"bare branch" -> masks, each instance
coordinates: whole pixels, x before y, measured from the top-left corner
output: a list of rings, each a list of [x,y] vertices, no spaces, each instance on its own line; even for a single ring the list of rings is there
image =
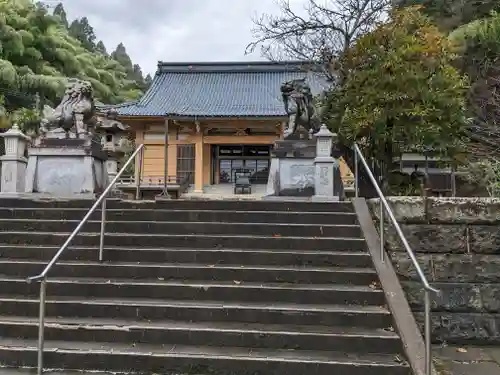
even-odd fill
[[[328,77],[333,78],[343,74],[338,63],[339,59],[354,42],[360,36],[372,30],[381,21],[385,18],[390,6],[390,0],[308,0],[308,4],[301,12],[292,8],[288,0],[276,0],[280,10],[280,15],[265,14],[254,20],[255,28],[253,29],[254,41],[247,46],[246,53],[251,53],[260,48],[262,55],[272,60],[290,59],[305,60],[319,63],[323,66]]]

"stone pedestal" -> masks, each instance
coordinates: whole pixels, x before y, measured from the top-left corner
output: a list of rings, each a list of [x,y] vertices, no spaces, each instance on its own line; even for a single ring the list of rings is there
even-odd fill
[[[1,194],[10,194],[8,195],[23,193],[25,189],[25,181],[27,161],[25,157],[25,151],[29,138],[21,132],[17,125],[15,125],[5,133],[0,134],[0,136],[4,138],[5,146],[5,155],[0,157],[1,165]]]
[[[314,171],[315,143],[313,140],[286,140],[276,141],[273,149],[268,181],[266,192],[267,196],[311,197],[314,193]]]
[[[60,198],[91,198],[102,192],[108,184],[107,170],[105,164],[108,155],[102,150],[101,144],[86,137],[84,138],[46,138],[41,140],[37,147],[30,148],[27,168],[25,192]]]
[[[298,197],[307,198],[314,201],[338,201],[343,195],[342,183],[340,171],[340,163],[331,154],[334,135],[324,125],[315,136],[316,139],[289,139],[276,141],[272,156],[266,194],[266,199],[273,197]]]

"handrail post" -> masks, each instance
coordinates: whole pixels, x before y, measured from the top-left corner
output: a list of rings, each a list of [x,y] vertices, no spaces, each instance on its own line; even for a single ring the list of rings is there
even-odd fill
[[[71,242],[94,213],[97,208],[101,205],[102,209],[101,215],[101,231],[100,236],[99,259],[103,259],[104,238],[106,217],[106,200],[107,196],[115,185],[126,169],[132,162],[139,152],[143,150],[144,146],[142,143],[133,153],[118,172],[86,214],[56,253],[40,274],[27,278],[26,282],[40,281],[40,296],[39,323],[38,346],[38,356],[37,375],[42,375],[43,369],[44,330],[45,318],[45,308],[46,292],[47,274],[57,262],[65,250],[67,249]]]
[[[355,172],[354,170],[355,184],[355,197],[358,198],[359,196],[359,188],[358,165],[358,153],[356,149],[354,151],[354,166]]]
[[[430,292],[440,293],[438,290],[430,286],[424,273],[418,262],[415,254],[408,243],[400,226],[375,177],[361,151],[358,145],[354,142],[356,180],[355,178],[356,188],[356,197],[358,197],[358,191],[357,187],[358,181],[357,175],[358,167],[358,160],[360,160],[367,173],[369,178],[373,185],[380,199],[380,245],[381,257],[384,257],[384,208],[389,219],[389,224],[392,224],[413,264],[424,287],[424,321],[425,371],[425,375],[432,375],[432,342],[431,301]],[[426,166],[428,164],[426,155]]]
[[[382,262],[385,262],[384,251],[384,244],[385,246],[384,239],[384,207],[381,200],[380,201],[380,208],[379,206],[380,212],[380,220],[379,224],[380,238],[380,258]]]
[[[43,375],[43,364],[44,342],[44,335],[45,317],[46,289],[47,279],[43,278],[40,283],[39,309],[39,324],[38,337],[37,356],[38,360],[37,369],[37,375]]]
[[[431,339],[431,304],[430,291],[426,288],[424,291],[424,319],[425,341],[425,365],[426,375],[432,375],[431,370],[432,370]]]
[[[105,234],[106,218],[106,209],[107,205],[106,204],[107,200],[105,196],[102,202],[101,211],[101,225],[100,232],[99,253],[99,261],[101,262],[103,261],[104,241]]]
[[[452,197],[456,197],[456,174],[455,164],[453,163],[451,167],[451,183]]]
[[[136,200],[139,200],[140,198],[140,192],[141,186],[142,174],[144,155],[144,146],[140,151],[138,156],[139,160],[138,167],[138,172],[136,184],[136,197],[135,195]]]

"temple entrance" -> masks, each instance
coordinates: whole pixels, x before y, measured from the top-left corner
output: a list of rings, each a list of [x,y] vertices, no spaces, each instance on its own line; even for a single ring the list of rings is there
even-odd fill
[[[213,155],[213,167],[212,180],[216,184],[234,183],[238,174],[244,173],[249,175],[251,184],[267,184],[270,162],[270,157],[271,145],[214,145],[212,149]]]

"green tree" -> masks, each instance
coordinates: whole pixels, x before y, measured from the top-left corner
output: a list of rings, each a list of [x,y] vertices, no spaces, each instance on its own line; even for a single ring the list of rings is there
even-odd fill
[[[468,105],[477,123],[496,130],[500,125],[500,14],[494,12],[488,17],[471,22],[456,29],[449,35],[449,39],[453,42],[460,56],[458,64],[463,71],[468,74],[471,79],[471,85],[468,97]]]
[[[65,28],[69,28],[69,23],[68,21],[66,12],[62,3],[58,3],[53,12],[54,15],[59,17],[60,20],[62,24]]]
[[[146,88],[142,71],[141,67],[138,65],[133,63],[123,43],[120,43],[116,48],[111,54],[111,57],[118,62],[124,67],[127,74],[127,79],[128,79],[137,83],[137,87],[142,90]]]
[[[96,51],[96,38],[95,33],[93,27],[89,23],[87,17],[82,17],[84,18],[74,20],[69,27],[69,32],[71,36],[80,41],[85,48],[90,51]]]
[[[345,144],[360,143],[367,155],[391,164],[394,154],[410,149],[418,152],[431,149],[444,155],[452,155],[459,149],[461,136],[466,123],[465,106],[466,79],[452,65],[453,56],[451,45],[447,39],[431,22],[429,18],[423,15],[415,7],[391,13],[390,20],[356,41],[343,58],[343,63],[349,74],[343,85],[334,89],[327,95],[326,118],[330,127],[337,131]]]
[[[128,78],[130,79],[134,79],[134,69],[132,61],[130,57],[127,52],[126,48],[123,43],[119,43],[114,51],[111,53],[111,57],[122,65],[125,69],[127,73]]]
[[[145,78],[145,83],[148,88],[151,84],[153,80],[151,74],[148,73]]]
[[[0,129],[10,128],[13,124],[17,124],[23,131],[28,132],[36,129],[41,119],[40,115],[37,110],[30,108],[23,108],[23,107],[11,110],[10,111],[6,104],[6,100],[4,96],[0,94]]]
[[[55,29],[60,25],[57,18],[48,15],[45,9],[34,5],[29,1],[14,1],[2,0],[0,6],[0,87],[11,89],[18,89],[28,92],[43,91],[50,95],[59,92],[64,82],[64,78],[60,71],[54,68],[44,57],[43,52],[51,55],[62,41]]]
[[[460,26],[481,18],[487,17],[491,11],[500,11],[500,0],[401,0],[397,2],[398,6],[402,7],[418,5],[423,7],[422,11],[433,19],[442,30],[452,30]]]
[[[135,99],[142,94],[138,84],[127,77],[128,71],[118,62],[100,53],[89,51],[81,42],[70,35],[58,17],[48,13],[46,8],[34,4],[29,0],[0,0],[0,90],[6,94],[6,101],[14,102],[17,96],[10,93],[21,93],[21,96],[32,96],[37,92],[53,103],[57,101],[63,90],[68,77],[80,78],[91,82],[97,99],[104,103],[116,103]]]
[[[96,52],[103,54],[103,55],[108,56],[108,53],[106,48],[102,40],[100,40],[96,45]]]

